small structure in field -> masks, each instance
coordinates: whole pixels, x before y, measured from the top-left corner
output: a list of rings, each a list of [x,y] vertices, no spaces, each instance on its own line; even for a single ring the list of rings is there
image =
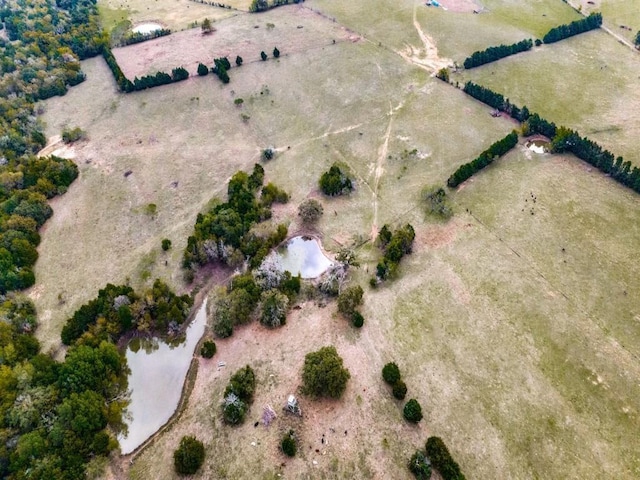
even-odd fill
[[[286,406],[283,408],[285,412],[288,412],[301,417],[302,416],[302,412],[296,397],[293,395],[289,395],[288,397]]]

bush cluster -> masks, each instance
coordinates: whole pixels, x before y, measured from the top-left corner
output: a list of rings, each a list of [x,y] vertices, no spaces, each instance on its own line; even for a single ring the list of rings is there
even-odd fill
[[[320,189],[325,195],[332,196],[347,194],[353,190],[353,182],[349,177],[337,164],[333,164],[328,171],[323,173],[320,178],[319,183]]]
[[[322,216],[324,211],[321,203],[314,199],[306,199],[299,205],[298,212],[298,216],[302,219],[303,224],[308,225],[315,224]]]
[[[281,449],[283,453],[289,457],[294,457],[297,451],[297,446],[295,434],[293,430],[289,430],[284,436],[281,441]]]
[[[427,214],[435,216],[445,220],[449,219],[453,214],[453,212],[446,195],[444,188],[437,186],[433,186],[429,187],[425,187],[421,193],[421,198],[425,206]]]
[[[223,404],[222,403],[223,418],[226,423],[232,425],[237,425],[243,423],[245,418],[246,413],[253,402],[253,396],[255,391],[256,383],[255,373],[249,365],[239,370],[231,377],[230,381],[225,390]]]
[[[382,376],[384,381],[388,384],[392,386],[392,392],[394,397],[399,400],[403,400],[406,396],[407,388],[405,382],[402,380],[401,375],[399,368],[395,362],[389,362],[383,367],[382,372]]]
[[[403,415],[406,420],[412,423],[417,423],[421,421],[423,417],[422,411],[421,407],[419,403],[416,399],[410,399],[405,405],[403,409]]]
[[[426,455],[430,460],[433,467],[439,471],[443,479],[444,480],[465,480],[465,477],[460,470],[459,466],[451,456],[445,444],[441,438],[433,436],[427,439],[426,446]]]
[[[447,184],[450,188],[454,188],[490,164],[496,159],[504,155],[516,145],[518,141],[518,134],[513,131],[502,139],[494,143],[486,150],[481,153],[479,157],[468,163],[461,165],[448,179]]]
[[[412,474],[419,480],[429,480],[432,474],[431,463],[425,452],[421,450],[417,450],[412,456],[408,464],[408,467]]]
[[[353,326],[357,328],[361,328],[364,322],[364,318],[357,309],[357,308],[363,304],[363,298],[364,290],[358,285],[354,285],[346,288],[338,295],[337,303],[338,305],[338,311],[352,322]]]
[[[382,261],[377,264],[376,269],[376,278],[372,279],[372,285],[375,285],[376,281],[384,281],[394,275],[403,256],[412,252],[412,247],[415,236],[415,231],[411,225],[407,224],[394,232],[385,224],[380,230],[376,241],[379,247],[385,252]]]
[[[207,341],[204,341],[200,351],[201,356],[208,359],[212,358],[215,354],[217,350],[216,344],[214,342],[210,340],[205,340]]]

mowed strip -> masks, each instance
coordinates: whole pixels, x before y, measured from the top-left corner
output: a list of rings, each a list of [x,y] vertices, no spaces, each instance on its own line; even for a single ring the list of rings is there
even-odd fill
[[[351,41],[356,43],[361,37],[337,23],[303,6],[291,5],[272,10],[259,15],[247,14],[219,22],[214,23],[215,31],[205,36],[198,28],[176,33],[158,39],[112,50],[126,77],[131,79],[160,71],[170,73],[171,69],[182,66],[195,76],[197,67],[200,62],[212,67],[214,58],[228,57],[234,67],[236,55],[242,57],[244,62],[261,61],[260,54],[262,50],[271,58],[274,47],[278,48],[283,55],[327,47],[337,42]],[[229,74],[233,79],[233,67]]]

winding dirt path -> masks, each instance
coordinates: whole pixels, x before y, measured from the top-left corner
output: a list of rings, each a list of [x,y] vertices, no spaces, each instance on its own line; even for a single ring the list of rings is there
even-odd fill
[[[371,233],[371,240],[374,241],[378,232],[378,193],[380,180],[384,171],[384,163],[388,153],[388,145],[392,127],[394,110],[389,103],[389,120],[383,142],[380,148],[374,171],[374,179],[372,193],[372,199],[373,215]]]

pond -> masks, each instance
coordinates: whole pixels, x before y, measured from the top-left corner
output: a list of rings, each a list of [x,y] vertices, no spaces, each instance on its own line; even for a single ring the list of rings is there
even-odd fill
[[[185,340],[176,345],[157,338],[131,340],[127,348],[126,357],[131,372],[128,379],[131,392],[128,413],[130,418],[126,420],[128,431],[127,437],[118,437],[123,455],[132,452],[167,422],[173,414],[180,400],[183,386],[193,355],[196,345],[204,333],[206,321],[206,299],[187,329]]]
[[[307,237],[298,236],[291,239],[287,243],[283,248],[279,249],[278,254],[280,258],[280,262],[284,270],[288,270],[295,276],[299,274],[305,279],[315,278],[319,276],[331,266],[332,262],[323,253],[317,240]]]
[[[140,24],[135,27],[132,29],[134,33],[147,34],[157,30],[161,30],[163,27],[162,25],[157,23],[151,22],[147,22]]]
[[[548,142],[541,140],[535,140],[527,143],[526,145],[528,149],[536,153],[542,154],[543,153],[547,153],[549,150],[550,146],[549,142]]]

